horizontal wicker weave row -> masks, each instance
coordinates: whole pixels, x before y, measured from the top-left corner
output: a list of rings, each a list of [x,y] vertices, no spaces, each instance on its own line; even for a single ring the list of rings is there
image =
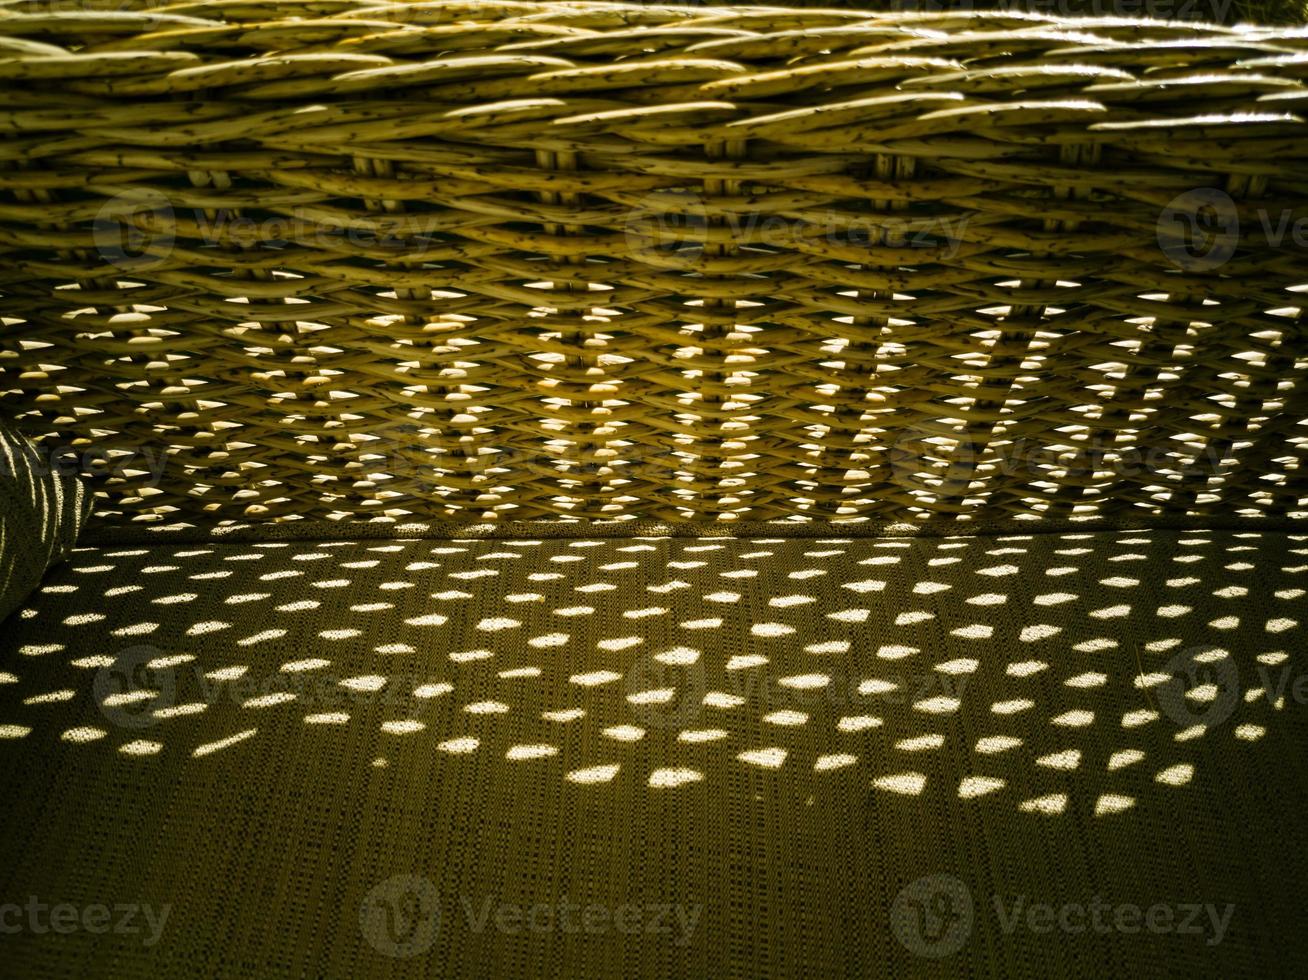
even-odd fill
[[[1293,515],[1308,511],[1308,125],[1308,32],[1115,19],[1063,20],[1016,14],[879,15],[850,11],[492,2],[277,2],[70,9],[69,4],[0,4],[0,411],[96,482],[101,517],[115,521],[381,517],[478,521],[551,517],[735,520],[1040,516]]]

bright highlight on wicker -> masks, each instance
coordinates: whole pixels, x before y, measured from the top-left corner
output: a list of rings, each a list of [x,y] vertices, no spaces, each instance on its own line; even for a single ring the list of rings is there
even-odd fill
[[[0,8],[0,387],[5,415],[94,480],[101,519],[120,522],[369,517],[436,519],[880,520],[1292,515],[1308,512],[1308,349],[1303,304],[1308,285],[1308,32],[1115,19],[513,2],[217,2],[92,11],[23,3]]]

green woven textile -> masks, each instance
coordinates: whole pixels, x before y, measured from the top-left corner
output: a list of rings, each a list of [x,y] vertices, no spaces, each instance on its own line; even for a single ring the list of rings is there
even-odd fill
[[[214,976],[1264,976],[1303,973],[1301,884],[1308,870],[1303,686],[1308,534],[1157,530],[907,539],[667,539],[269,541],[85,548],[52,573],[8,631],[0,655],[0,791],[7,817],[0,850],[0,915],[23,930],[1,938],[5,976]],[[136,932],[33,932],[26,903],[134,905]]]

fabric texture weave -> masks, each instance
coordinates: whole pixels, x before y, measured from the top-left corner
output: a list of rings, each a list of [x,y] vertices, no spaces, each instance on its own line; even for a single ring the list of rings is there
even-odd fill
[[[714,976],[1258,976],[1303,973],[1302,882],[1308,874],[1305,659],[1308,534],[1163,530],[913,539],[648,539],[283,541],[82,548],[51,574],[0,643],[0,784],[8,830],[0,840],[0,897],[172,906],[162,934],[5,936],[5,970],[25,976]],[[1157,905],[1203,932],[1144,928],[1142,916]],[[1077,932],[1047,931],[1029,909],[1064,906]],[[1234,907],[1220,936],[1191,906]],[[571,906],[596,906],[589,932]]]

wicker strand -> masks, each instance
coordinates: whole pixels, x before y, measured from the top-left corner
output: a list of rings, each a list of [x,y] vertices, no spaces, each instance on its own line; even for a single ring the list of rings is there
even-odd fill
[[[1136,519],[1226,514],[1247,518],[1308,515],[1303,297],[1308,208],[1308,35],[1302,30],[979,12],[918,13],[519,2],[115,3],[73,11],[33,0],[0,8],[0,398],[5,416],[49,448],[80,452],[104,522],[370,519],[469,522],[555,518],[666,521]]]

